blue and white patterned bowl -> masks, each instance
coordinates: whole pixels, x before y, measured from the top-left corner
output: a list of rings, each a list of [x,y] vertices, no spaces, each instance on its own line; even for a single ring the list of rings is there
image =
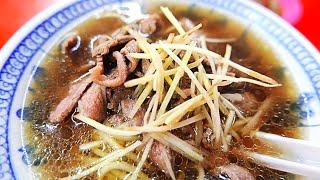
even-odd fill
[[[25,159],[24,152],[27,148],[22,148],[21,131],[21,116],[23,104],[23,100],[28,89],[28,84],[33,74],[37,72],[37,67],[39,63],[45,55],[44,50],[48,50],[51,46],[63,36],[63,34],[95,12],[110,7],[110,4],[116,4],[129,3],[129,0],[87,0],[77,1],[73,0],[66,3],[62,3],[51,7],[35,17],[18,31],[1,50],[0,59],[0,179],[31,179],[30,171],[24,161]],[[298,87],[301,94],[301,127],[305,129],[304,134],[304,138],[316,143],[320,143],[317,138],[320,137],[320,118],[320,100],[320,59],[319,52],[298,32],[288,24],[275,15],[264,8],[247,0],[192,0],[183,2],[194,6],[197,5],[204,5],[227,14],[235,18],[240,22],[247,24],[251,24],[255,32],[260,34],[276,51],[283,61]]]

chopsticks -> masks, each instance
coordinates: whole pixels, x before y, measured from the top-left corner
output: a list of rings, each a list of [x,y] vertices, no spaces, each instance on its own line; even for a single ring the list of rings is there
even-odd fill
[[[289,138],[273,134],[262,132],[257,132],[254,137],[259,138],[259,139],[277,146],[276,147],[281,151],[286,153],[284,154],[290,157],[295,158],[299,160],[309,160],[311,164],[311,162],[318,162],[319,166],[320,164],[320,145],[305,140]]]
[[[253,152],[246,152],[247,155],[251,157],[260,164],[270,168],[299,175],[303,176],[314,177],[320,177],[320,146],[304,140],[294,139],[268,133],[260,132],[256,132],[255,137],[261,140],[271,144],[278,148],[282,152],[286,152],[280,157],[274,157],[267,155],[260,154]]]
[[[255,162],[256,162],[266,167],[282,171],[287,172],[298,175],[310,177],[320,177],[320,167],[304,164],[300,162],[295,162],[278,158],[273,157],[271,156],[259,154],[258,153],[248,152],[247,155],[248,155],[253,158],[254,158]]]

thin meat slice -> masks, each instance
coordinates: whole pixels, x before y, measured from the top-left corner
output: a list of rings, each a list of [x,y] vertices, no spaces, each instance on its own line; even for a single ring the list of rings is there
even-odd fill
[[[129,53],[136,53],[140,52],[140,49],[136,40],[132,40],[129,42],[122,48],[120,52],[125,55],[127,55]]]
[[[115,115],[110,116],[107,120],[108,123],[113,126],[118,126],[124,123],[126,119],[125,118],[124,116],[119,114],[115,114]]]
[[[268,111],[273,104],[274,100],[274,98],[272,97],[268,97],[262,104],[259,108],[257,112],[253,117],[247,119],[249,119],[249,120],[247,124],[243,127],[241,131],[242,131],[242,135],[248,135],[253,131],[255,131],[261,128],[264,124],[268,118]]]
[[[109,36],[104,34],[102,35],[98,35],[94,40],[92,46],[93,44],[93,48],[97,47],[97,46],[106,42],[110,40],[111,40],[113,39]]]
[[[254,176],[246,169],[235,164],[228,164],[230,165],[223,166],[219,168],[220,172],[221,173],[226,175],[232,180],[255,180]]]
[[[183,29],[187,31],[191,29],[195,26],[193,22],[188,18],[182,18],[180,21],[181,26],[182,24]]]
[[[127,43],[135,38],[131,35],[129,35],[127,30],[123,28],[120,28],[111,34],[112,38],[113,39],[105,40],[102,42],[100,41],[97,46],[93,48],[92,53],[92,57],[102,56],[109,53],[110,52],[110,48]],[[128,27],[134,29],[136,29],[145,34],[151,35],[152,34],[158,30],[162,23],[161,24],[161,19],[160,15],[156,14],[152,14],[147,18],[143,19],[138,22],[138,24],[129,24]]]
[[[111,36],[114,40],[115,39],[118,37],[122,36],[127,35],[129,34],[127,30],[124,28],[120,28],[116,30],[111,34]]]
[[[78,68],[77,67],[77,72],[82,73],[86,72],[92,68],[95,67],[96,63],[95,61],[90,60],[88,63],[83,65]]]
[[[79,112],[83,115],[90,118],[100,122],[104,120],[106,117],[106,88],[100,85],[93,83],[91,86],[84,94],[81,98],[78,103]]]
[[[126,99],[131,98],[134,92],[134,89],[132,88],[125,88],[124,86],[120,86],[120,87],[113,89],[111,91],[108,95],[107,93],[107,98],[109,101],[108,105],[107,106],[108,109],[113,111],[114,112],[120,112],[121,110],[121,101]]]
[[[163,158],[167,157],[171,163],[171,167],[173,167],[172,162],[173,162],[173,158],[172,153],[169,147],[166,146],[162,144],[157,141],[155,141],[150,151],[149,156],[150,160],[154,163],[162,170],[167,174],[168,174],[169,170],[168,171],[167,167],[165,163],[165,159]]]
[[[121,103],[121,109],[124,116],[129,117],[132,111],[133,107],[135,103],[135,101],[131,99],[127,99],[123,100],[119,103]]]
[[[147,60],[143,60],[142,63],[142,73],[145,75],[147,72],[149,68],[151,63],[149,63],[151,62]]]
[[[124,57],[120,52],[116,51],[113,54],[113,55],[117,61],[117,77],[111,79],[106,76],[102,74],[103,70],[103,66],[102,63],[98,66],[95,67],[91,75],[94,82],[103,86],[107,87],[111,87],[113,88],[121,86],[126,81],[128,73],[127,66],[125,62],[125,58]]]
[[[143,19],[142,19],[136,23],[128,24],[127,27],[141,32],[142,33],[149,35],[150,35],[157,31],[161,27],[163,23],[159,14],[153,14],[148,17]],[[127,35],[130,33],[124,28],[119,28],[111,34],[111,37],[115,39],[122,36]]]
[[[78,101],[81,97],[91,82],[87,81],[82,81],[70,87],[69,93],[68,94],[58,105],[55,109],[55,110],[51,112],[49,118],[50,122],[56,123],[64,121],[72,112],[76,106]]]
[[[129,117],[129,116],[133,107],[135,103],[135,101],[131,99],[127,98],[124,98],[115,94],[114,96],[117,96],[115,97],[118,101],[120,98],[121,102],[120,100],[121,111],[118,112],[118,114],[113,115],[108,118],[107,121],[109,123],[114,126],[118,126],[124,123],[131,126],[141,126],[143,121],[143,118],[145,113],[145,109],[143,108],[141,108],[131,120]],[[127,92],[122,92],[125,93]]]
[[[102,61],[98,61],[97,59],[97,63],[95,67],[91,69],[90,68],[90,72],[92,79],[96,78],[103,75],[104,67],[103,63]]]
[[[189,31],[190,30],[196,26],[189,18],[185,18],[185,17],[181,19],[180,22],[182,26],[185,31]],[[203,32],[202,34],[200,30],[198,31],[193,32],[189,37],[192,39],[195,38],[200,38],[201,35],[203,35]],[[197,47],[201,46],[199,45],[201,44],[197,43]],[[203,61],[206,62],[206,61],[207,60]]]
[[[121,50],[120,53],[124,55],[130,62],[129,68],[128,71],[129,73],[133,72],[136,68],[139,62],[139,60],[131,57],[127,55],[130,53],[136,53],[140,52],[140,49],[137,42],[138,41],[132,40],[126,44]]]
[[[225,97],[230,100],[237,108],[245,114],[245,116],[253,116],[258,110],[258,109],[262,103],[262,102],[258,100],[256,96],[250,92],[246,92],[241,94],[236,94],[233,96],[228,95],[228,96]],[[235,96],[236,95],[238,96]]]
[[[92,51],[92,55],[93,57],[97,57],[102,56],[109,53],[110,52],[110,48],[123,44],[124,44],[132,40],[133,40],[133,36],[129,35],[122,35],[124,36],[119,36],[115,38],[117,39],[111,39],[101,43],[95,47],[94,47]]]
[[[131,113],[133,108],[136,101],[135,101],[131,99],[126,99],[121,101],[121,107],[123,115],[128,119]],[[145,114],[145,108],[140,108],[133,118],[129,121],[131,121],[130,125],[137,126],[141,126],[143,122],[143,118]]]
[[[157,29],[158,31],[161,21],[161,17],[157,14],[153,14],[151,15],[147,18],[143,19],[139,22],[139,28],[140,32],[146,34],[150,35],[156,32]]]
[[[80,45],[81,38],[79,38],[81,37],[75,34],[73,34],[71,35],[64,40],[61,45],[62,51],[64,53],[66,53],[70,51],[74,51],[77,50]]]

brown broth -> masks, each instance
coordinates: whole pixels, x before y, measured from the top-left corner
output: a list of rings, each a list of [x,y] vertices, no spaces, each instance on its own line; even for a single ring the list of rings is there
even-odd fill
[[[49,113],[67,93],[69,87],[68,83],[82,75],[73,69],[87,63],[89,60],[93,60],[89,48],[90,40],[97,35],[104,34],[109,34],[124,24],[119,19],[113,18],[90,18],[76,27],[70,32],[77,32],[81,38],[81,48],[69,56],[63,55],[60,51],[60,45],[55,45],[42,62],[39,72],[34,76],[34,80],[30,86],[33,90],[28,93],[27,102],[29,112],[26,118],[25,129],[25,146],[29,148],[27,155],[27,161],[33,168],[35,178],[43,179],[66,176],[74,169],[85,166],[90,160],[86,159],[84,163],[83,155],[86,154],[79,151],[79,145],[92,140],[92,133],[91,128],[75,121],[70,120],[58,125],[49,123],[48,120]],[[233,48],[232,59],[236,62],[278,80],[283,86],[278,88],[270,89],[266,88],[261,91],[265,94],[272,94],[277,100],[272,109],[266,116],[269,117],[266,124],[261,128],[263,131],[293,137],[299,137],[298,131],[295,128],[298,122],[298,116],[289,109],[290,104],[296,101],[298,94],[288,74],[271,47],[262,40],[256,37],[254,33],[250,31],[250,27],[246,27],[232,19],[215,11],[210,11],[206,9],[198,8],[189,9],[185,6],[181,5],[171,5],[171,9],[177,17],[188,17],[196,24],[201,22],[203,25],[203,31],[208,37],[217,38],[237,38],[238,40],[231,44]],[[292,175],[268,169],[257,165],[240,156],[235,152],[226,154],[218,150],[213,158],[215,163],[222,165],[228,161],[236,163],[249,169],[257,178],[272,179],[279,179],[279,178],[292,179]],[[244,138],[241,142],[232,144],[233,147],[241,146],[249,150],[260,152],[274,153],[275,150],[255,139],[249,138]],[[175,168],[179,177],[188,177],[187,175],[193,172],[189,162],[182,158],[181,166]],[[209,45],[210,49],[224,55],[225,44]],[[150,173],[153,170],[145,171],[150,174],[157,174],[158,180],[165,177],[155,169],[159,173]],[[160,33],[155,38],[164,37]],[[249,88],[255,89],[255,86]],[[149,10],[153,12],[157,11]]]

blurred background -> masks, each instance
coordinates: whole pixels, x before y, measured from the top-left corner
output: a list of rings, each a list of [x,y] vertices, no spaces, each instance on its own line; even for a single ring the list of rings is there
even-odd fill
[[[263,5],[272,10],[278,14],[283,18],[294,26],[302,33],[320,50],[320,39],[319,35],[320,31],[320,27],[318,24],[320,17],[320,13],[317,12],[320,5],[320,1],[316,0],[253,0]],[[4,45],[9,38],[26,22],[36,14],[49,6],[54,3],[63,0],[28,0],[24,1],[20,0],[1,0],[0,5],[0,48]]]

